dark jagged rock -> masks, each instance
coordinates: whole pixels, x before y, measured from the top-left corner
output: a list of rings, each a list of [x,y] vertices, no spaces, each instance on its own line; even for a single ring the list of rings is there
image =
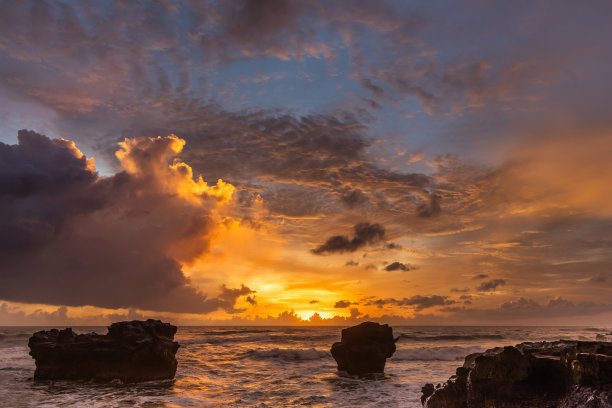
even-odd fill
[[[38,380],[79,380],[136,382],[174,378],[177,367],[176,352],[180,345],[173,341],[177,327],[157,320],[150,319],[146,321],[135,321],[114,323],[109,327],[106,335],[92,334],[75,334],[72,329],[41,331],[35,333],[29,338],[30,355],[35,359],[36,367],[34,378]]]
[[[337,342],[332,345],[331,353],[338,365],[338,370],[354,374],[383,373],[386,361],[386,359],[391,357],[396,350],[395,341],[393,337],[392,328],[386,324],[382,325],[372,322],[365,322],[355,326],[348,328],[342,330],[341,342]]]
[[[554,342],[522,343],[513,347],[496,348],[467,356],[463,367],[459,367],[456,374],[441,386],[436,388],[431,384],[426,384],[422,389],[423,396],[421,400],[425,408],[584,408],[612,408],[612,344],[604,342],[561,341]]]

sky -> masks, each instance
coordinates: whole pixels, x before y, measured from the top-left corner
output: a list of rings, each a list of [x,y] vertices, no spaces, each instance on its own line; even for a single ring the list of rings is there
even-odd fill
[[[0,6],[0,325],[98,325],[120,320],[154,317],[179,324],[284,325],[348,325],[369,319],[399,325],[612,325],[612,34],[610,1],[316,1],[253,0],[221,1],[94,1],[2,0]]]

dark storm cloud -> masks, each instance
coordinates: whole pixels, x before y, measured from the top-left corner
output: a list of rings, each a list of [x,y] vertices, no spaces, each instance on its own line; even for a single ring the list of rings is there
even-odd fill
[[[401,262],[396,261],[392,263],[391,263],[384,268],[385,271],[395,271],[399,270],[404,271],[408,271],[414,269],[411,265],[401,263]]]
[[[489,291],[494,291],[496,290],[498,286],[502,286],[506,284],[506,281],[503,279],[494,279],[492,280],[483,282],[475,289],[478,291],[484,292]]]
[[[214,222],[206,209],[216,206],[213,198],[199,197],[200,203],[191,205],[172,192],[165,191],[164,177],[185,177],[179,171],[169,174],[168,161],[180,148],[178,138],[144,139],[123,150],[126,160],[133,168],[110,177],[100,177],[93,168],[93,163],[80,153],[71,141],[53,140],[31,131],[20,131],[17,145],[0,144],[0,282],[0,298],[18,302],[58,304],[73,306],[90,305],[105,307],[135,307],[147,310],[204,313],[219,309],[235,312],[234,305],[238,297],[254,293],[248,287],[233,289],[223,286],[218,297],[209,298],[194,288],[182,272],[180,261],[190,262],[209,247],[209,234],[214,228]]]
[[[354,226],[354,235],[352,239],[347,236],[334,236],[330,238],[323,244],[312,250],[311,252],[318,255],[328,253],[328,254],[335,253],[353,252],[365,246],[377,243],[385,239],[385,228],[379,224],[359,223]]]

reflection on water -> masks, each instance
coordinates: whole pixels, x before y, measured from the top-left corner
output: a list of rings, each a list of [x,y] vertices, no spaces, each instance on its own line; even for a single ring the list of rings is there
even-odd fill
[[[117,407],[289,407],[293,406],[332,407],[352,406],[363,407],[420,407],[420,388],[426,382],[440,383],[453,374],[465,355],[491,347],[517,343],[522,341],[555,340],[560,338],[593,339],[608,329],[582,328],[469,327],[395,327],[395,334],[400,336],[397,353],[387,362],[386,374],[363,378],[339,375],[329,351],[332,342],[339,340],[340,328],[286,327],[245,328],[184,327],[176,334],[181,346],[178,352],[179,367],[175,380],[134,384],[101,384],[58,381],[32,382],[34,364],[28,354],[27,341],[29,335],[40,328],[0,328],[0,392],[3,406],[14,407],[64,406]],[[78,332],[89,332],[93,328],[74,328]],[[97,328],[97,332],[106,333],[106,328]]]

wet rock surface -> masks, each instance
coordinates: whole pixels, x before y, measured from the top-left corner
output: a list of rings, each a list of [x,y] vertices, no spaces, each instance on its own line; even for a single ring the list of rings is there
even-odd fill
[[[391,327],[386,324],[382,325],[372,322],[364,322],[359,325],[348,328],[342,330],[341,341],[333,344],[331,349],[331,353],[338,365],[338,370],[346,372],[353,375],[376,373],[383,373],[386,361],[386,359],[391,357],[396,350],[395,341]]]
[[[146,321],[134,321],[114,323],[109,327],[106,336],[94,333],[86,334],[77,334],[70,328],[60,330],[56,329],[36,332],[29,339],[30,354],[35,360],[36,366],[34,380],[68,380],[103,381],[119,380],[123,382],[136,382],[169,379],[173,379],[177,368],[176,352],[180,345],[173,340],[177,327],[157,320],[150,319]]]
[[[612,408],[612,344],[604,342],[560,341],[555,342],[522,343],[518,345],[492,349],[467,356],[463,366],[458,368],[456,374],[445,383],[436,387],[427,383],[422,389],[422,402],[425,408],[566,408]]]

